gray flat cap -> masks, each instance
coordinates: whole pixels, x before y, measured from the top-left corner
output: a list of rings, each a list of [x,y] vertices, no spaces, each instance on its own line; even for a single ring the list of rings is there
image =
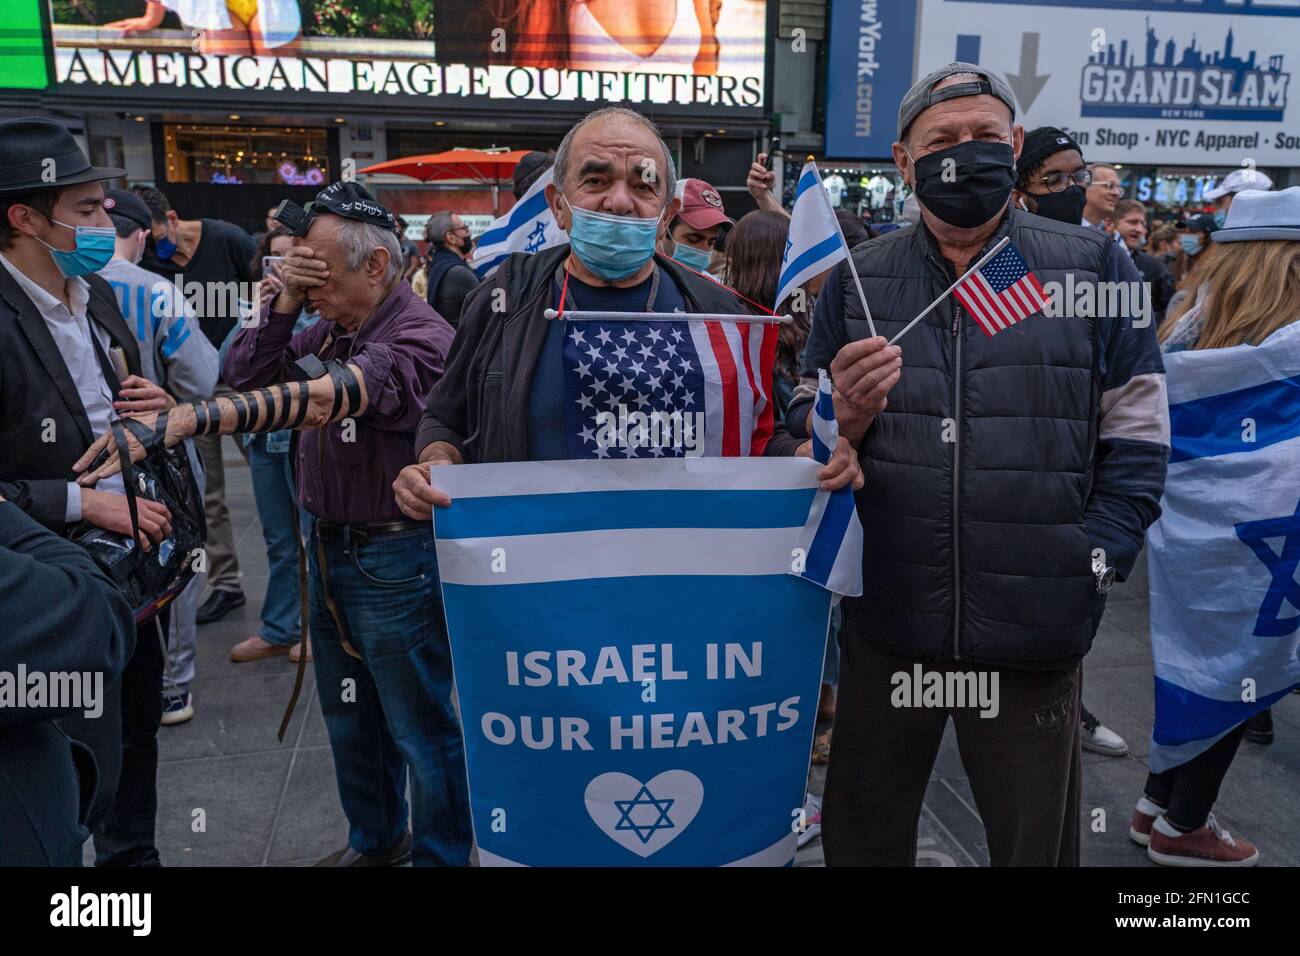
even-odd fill
[[[1016,114],[1015,98],[1009,86],[1001,77],[974,64],[962,62],[952,62],[932,72],[917,82],[910,88],[901,101],[899,113],[898,135],[901,140],[911,124],[922,111],[940,102],[953,98],[984,94],[991,95],[1002,101],[1010,110],[1014,121]],[[980,81],[971,81],[955,84],[936,92],[932,89],[940,82],[948,77],[965,73],[974,74],[984,78]]]

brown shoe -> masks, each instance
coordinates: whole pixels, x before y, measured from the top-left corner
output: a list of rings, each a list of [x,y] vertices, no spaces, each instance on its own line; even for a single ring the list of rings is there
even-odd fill
[[[1259,852],[1255,846],[1245,839],[1235,838],[1219,826],[1211,812],[1204,827],[1175,837],[1168,836],[1160,827],[1163,817],[1152,829],[1147,851],[1150,859],[1164,865],[1186,867],[1242,867],[1255,865],[1259,859]]]
[[[291,646],[288,653],[289,661],[295,664],[299,663],[301,652],[302,643],[298,642]],[[310,643],[308,641],[306,652],[306,659],[309,664],[313,660]]]
[[[413,842],[411,834],[408,830],[395,846],[379,854],[367,854],[359,853],[347,846],[318,861],[314,866],[319,867],[379,867],[404,865],[411,860]]]
[[[249,662],[268,658],[284,654],[289,651],[289,646],[272,644],[255,635],[247,638],[234,646],[230,653],[230,657],[233,662]]]

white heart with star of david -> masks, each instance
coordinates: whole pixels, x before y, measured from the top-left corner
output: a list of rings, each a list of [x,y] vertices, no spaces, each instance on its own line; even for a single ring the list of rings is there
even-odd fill
[[[609,837],[621,846],[643,858],[653,855],[681,834],[696,816],[703,802],[704,788],[699,778],[685,770],[670,770],[659,773],[645,784],[630,775],[619,772],[606,772],[592,779],[585,790],[584,799],[587,811],[595,824]]]

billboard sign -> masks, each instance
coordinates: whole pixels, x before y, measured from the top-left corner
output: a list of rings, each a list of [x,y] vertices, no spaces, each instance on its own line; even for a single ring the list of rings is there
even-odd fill
[[[1262,165],[1288,166],[1300,163],[1300,108],[1292,77],[1300,61],[1300,0],[1182,2],[1050,0],[900,0],[919,23],[911,79],[955,59],[974,62],[1003,74],[1015,92],[1020,106],[1019,120],[1027,129],[1047,125],[1063,127],[1078,139],[1088,157],[1138,164]],[[907,52],[888,47],[895,64],[881,64],[900,71]],[[828,111],[828,152],[833,127],[843,128],[842,118]],[[887,156],[877,150],[846,155]]]
[[[94,5],[52,0],[55,81],[61,87],[127,87],[150,92],[163,88],[191,93],[369,94],[426,99],[588,103],[615,101],[634,104],[762,110],[764,99],[767,0],[664,0],[611,7],[578,0],[507,0],[493,5],[477,0],[352,0],[345,4],[301,0],[109,0]]]

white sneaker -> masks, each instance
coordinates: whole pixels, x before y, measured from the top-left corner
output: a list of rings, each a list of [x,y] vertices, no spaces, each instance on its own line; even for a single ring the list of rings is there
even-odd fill
[[[192,694],[188,692],[182,694],[177,691],[163,695],[163,710],[160,723],[164,726],[169,726],[189,721],[194,715]]]
[[[821,834],[821,806],[820,799],[813,794],[807,793],[803,807],[804,821],[804,830],[798,835],[797,846],[801,848]]]
[[[1100,723],[1098,719],[1085,708],[1082,708],[1081,725],[1080,723],[1081,743],[1084,750],[1109,756],[1122,756],[1128,752],[1128,745],[1123,738]]]

